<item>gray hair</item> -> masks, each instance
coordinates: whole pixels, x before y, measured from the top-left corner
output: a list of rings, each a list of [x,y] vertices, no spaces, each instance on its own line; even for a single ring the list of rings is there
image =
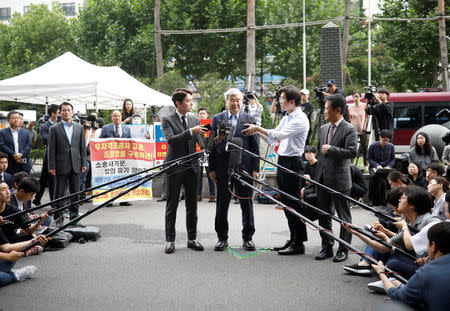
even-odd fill
[[[232,88],[228,89],[224,94],[225,98],[225,100],[229,100],[227,99],[232,95],[239,95],[242,99],[243,97],[243,95],[241,91],[237,88]]]

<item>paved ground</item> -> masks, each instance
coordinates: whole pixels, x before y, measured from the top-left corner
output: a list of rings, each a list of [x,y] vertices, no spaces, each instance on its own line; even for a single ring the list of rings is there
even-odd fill
[[[49,252],[20,260],[17,267],[29,264],[39,266],[39,275],[34,279],[0,288],[0,310],[129,310],[333,310],[372,310],[385,303],[385,296],[371,293],[365,285],[375,280],[375,277],[357,277],[346,274],[342,269],[342,265],[329,261],[318,262],[313,259],[314,254],[320,250],[320,240],[317,232],[308,230],[309,238],[305,255],[282,257],[271,251],[240,259],[238,255],[212,250],[216,240],[213,224],[215,205],[204,201],[199,204],[199,231],[198,238],[206,248],[204,252],[195,252],[185,247],[186,239],[184,208],[180,208],[178,214],[176,252],[170,255],[163,254],[164,226],[164,204],[154,201],[138,202],[131,207],[119,207],[105,208],[89,216],[83,223],[98,226],[102,231],[101,240],[84,244],[72,243],[63,251]],[[256,234],[253,239],[257,247],[268,248],[284,243],[288,235],[287,225],[283,212],[275,209],[273,205],[255,205]],[[242,242],[240,237],[241,223],[239,205],[231,204],[229,216],[230,224],[230,245],[239,247]],[[355,207],[352,211],[355,224],[362,225],[373,222],[375,218],[367,212]],[[346,263],[354,263],[359,257],[352,254]],[[240,248],[235,251],[245,257],[250,253]],[[353,243],[361,249],[362,245],[358,239]],[[89,209],[88,204],[81,209]]]

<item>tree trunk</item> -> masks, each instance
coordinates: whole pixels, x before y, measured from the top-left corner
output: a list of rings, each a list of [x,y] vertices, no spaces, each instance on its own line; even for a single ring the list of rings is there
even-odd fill
[[[344,17],[343,33],[342,44],[342,65],[343,67],[347,65],[348,51],[349,32],[350,24],[350,14],[351,0],[345,0]]]
[[[161,32],[160,23],[160,0],[155,0],[154,17],[154,27],[155,39],[154,37],[155,42],[156,58],[157,76],[158,78],[162,76],[163,76],[164,72],[163,71],[163,57],[161,39],[161,35],[160,30]]]
[[[247,91],[255,91],[255,83],[256,73],[255,54],[256,56],[255,48],[256,44],[255,43],[255,0],[248,0],[247,15],[247,39],[246,62],[246,79],[250,78],[251,82],[247,80]]]
[[[439,20],[439,37],[440,47],[442,75],[442,86],[444,91],[450,91],[449,79],[448,74],[448,51],[446,37],[445,18],[444,20],[445,13],[444,4],[444,0],[438,0],[438,13],[441,18]]]

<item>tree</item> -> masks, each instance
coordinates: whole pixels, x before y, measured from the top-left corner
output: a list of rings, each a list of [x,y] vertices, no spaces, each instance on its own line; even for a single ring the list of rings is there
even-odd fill
[[[156,79],[151,85],[152,88],[167,95],[172,96],[173,92],[178,88],[186,87],[186,79],[177,71],[173,70],[167,72],[161,76],[162,77]]]
[[[198,92],[200,96],[199,106],[206,107],[210,115],[212,115],[221,112],[225,104],[224,92],[231,87],[230,81],[221,79],[219,73],[210,73],[203,76],[200,80],[196,82]]]

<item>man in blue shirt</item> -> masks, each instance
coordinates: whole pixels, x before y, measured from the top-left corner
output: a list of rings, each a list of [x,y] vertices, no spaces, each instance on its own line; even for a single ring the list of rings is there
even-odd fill
[[[441,222],[431,227],[427,234],[429,242],[427,251],[429,257],[430,263],[426,264],[413,275],[405,286],[396,281],[393,282],[386,276],[385,269],[381,261],[376,265],[372,265],[387,291],[388,296],[393,300],[402,302],[426,310],[447,310],[450,305],[450,297],[448,294],[450,287],[450,222]]]
[[[385,129],[380,132],[379,141],[375,142],[369,146],[367,157],[369,164],[369,171],[371,178],[369,185],[369,199],[374,206],[379,205],[386,205],[386,200],[385,196],[387,187],[386,182],[387,174],[381,174],[379,170],[377,174],[378,169],[390,169],[394,166],[395,160],[395,154],[394,145],[390,141],[393,133],[389,130]]]

